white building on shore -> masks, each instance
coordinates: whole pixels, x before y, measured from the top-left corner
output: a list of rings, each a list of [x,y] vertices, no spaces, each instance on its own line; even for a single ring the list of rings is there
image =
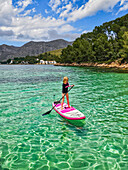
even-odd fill
[[[48,65],[50,64],[53,65],[51,64],[56,64],[56,61],[48,61],[40,60],[40,64]]]
[[[11,60],[9,64],[13,64],[13,60]]]

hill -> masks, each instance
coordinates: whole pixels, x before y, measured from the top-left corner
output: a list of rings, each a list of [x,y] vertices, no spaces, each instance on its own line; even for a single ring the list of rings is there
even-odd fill
[[[82,34],[81,36],[74,41],[72,46],[70,45],[66,48],[62,50],[61,61],[61,63],[74,63],[74,62],[79,64],[82,63],[90,63],[90,62],[94,63],[98,62],[99,63],[111,63],[115,61],[117,61],[121,64],[122,63],[128,63],[128,14],[124,16],[119,18],[115,20],[108,22],[105,23],[100,26],[96,26],[92,32]]]
[[[59,49],[57,50],[50,51],[48,52],[52,55],[61,56],[62,50],[64,49]]]
[[[6,60],[15,58],[30,56],[36,56],[42,53],[45,53],[46,52],[55,50],[64,48],[68,46],[68,45],[72,45],[72,42],[69,42],[62,39],[57,39],[59,40],[56,40],[48,42],[37,42],[31,41],[27,43],[20,47],[11,46],[5,45],[6,44],[0,46],[0,61],[6,61]]]

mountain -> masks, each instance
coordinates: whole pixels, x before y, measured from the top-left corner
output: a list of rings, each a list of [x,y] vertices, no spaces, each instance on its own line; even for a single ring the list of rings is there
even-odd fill
[[[68,45],[72,45],[72,42],[69,42],[62,39],[57,39],[59,40],[55,40],[47,42],[37,42],[31,41],[27,43],[20,47],[10,46],[4,44],[0,46],[0,61],[5,61],[9,59],[12,59],[16,57],[26,57],[27,55],[32,56],[36,56],[42,53],[55,50],[64,48],[68,46]]]

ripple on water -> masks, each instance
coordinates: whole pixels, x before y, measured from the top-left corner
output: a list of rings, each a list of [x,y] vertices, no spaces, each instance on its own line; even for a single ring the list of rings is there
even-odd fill
[[[15,170],[15,169],[24,170],[30,169],[33,170],[38,169],[53,170],[68,169],[73,170],[78,169],[83,170],[87,169],[92,170],[106,170],[119,169],[126,170],[128,166],[128,123],[127,125],[128,119],[128,101],[127,74],[123,74],[111,72],[105,72],[91,68],[67,67],[41,66],[30,66],[0,66],[0,102],[0,169],[4,169]],[[70,103],[79,110],[85,114],[86,118],[86,122],[85,127],[81,130],[67,124],[62,120],[60,118],[54,110],[48,115],[42,117],[42,114],[51,109],[51,105],[54,99],[53,95],[55,95],[55,99],[59,100],[61,96],[62,79],[66,74],[69,78],[70,84],[75,84],[75,86],[70,92]]]

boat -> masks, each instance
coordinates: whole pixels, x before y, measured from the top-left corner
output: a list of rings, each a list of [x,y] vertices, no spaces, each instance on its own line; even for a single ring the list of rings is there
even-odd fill
[[[70,109],[66,103],[63,104],[63,110],[61,110],[61,103],[56,104],[56,103],[55,101],[52,105],[54,109],[64,120],[70,124],[71,124],[77,127],[83,127],[85,124],[85,118],[86,118],[84,114],[75,108],[71,106],[70,105]]]

